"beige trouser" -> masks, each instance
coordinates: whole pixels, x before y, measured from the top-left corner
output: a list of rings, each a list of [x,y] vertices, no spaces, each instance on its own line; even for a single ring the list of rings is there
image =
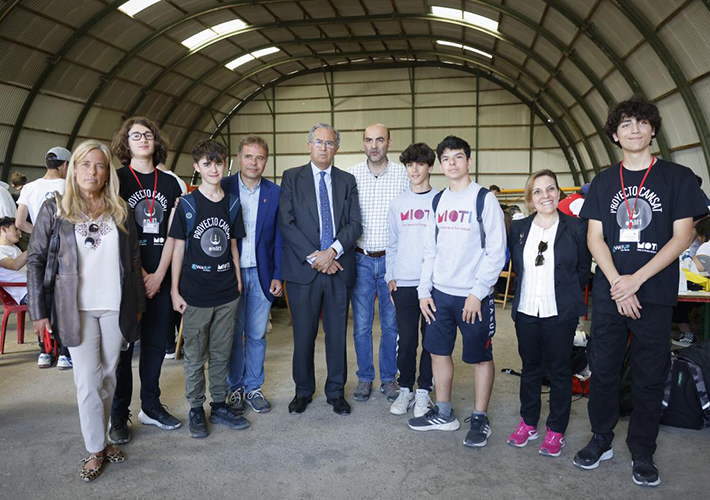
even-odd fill
[[[119,311],[102,311],[80,311],[81,328],[80,332],[81,342],[79,346],[69,348],[73,363],[74,380],[77,390],[77,399],[82,433],[88,453],[102,452],[106,445],[106,435],[111,406],[116,386],[116,370],[123,338],[119,326]]]

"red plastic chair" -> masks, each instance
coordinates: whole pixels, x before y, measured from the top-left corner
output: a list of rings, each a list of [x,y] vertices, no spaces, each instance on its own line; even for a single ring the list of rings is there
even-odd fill
[[[5,288],[8,287],[26,287],[26,283],[22,282],[10,283],[12,282],[0,282],[0,299],[4,307],[4,311],[0,333],[0,354],[4,354],[5,341],[7,324],[11,315],[17,312],[17,340],[18,344],[24,344],[25,315],[28,309],[28,305],[19,305]]]

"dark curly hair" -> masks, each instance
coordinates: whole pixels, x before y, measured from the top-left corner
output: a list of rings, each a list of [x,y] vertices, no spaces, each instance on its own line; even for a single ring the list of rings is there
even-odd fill
[[[436,150],[437,156],[441,163],[441,156],[445,149],[458,150],[463,150],[466,156],[467,160],[471,158],[471,149],[469,143],[462,139],[456,136],[451,135],[444,138],[442,142],[438,145]]]
[[[434,164],[436,157],[434,151],[425,143],[422,142],[418,143],[414,143],[408,146],[401,154],[399,158],[400,162],[404,165],[417,162],[426,163],[430,168]]]
[[[166,136],[164,136],[156,124],[151,120],[145,117],[139,116],[129,118],[124,121],[114,135],[111,145],[112,152],[118,158],[122,165],[126,166],[130,164],[131,156],[128,133],[133,125],[138,124],[150,129],[155,138],[154,141],[153,166],[165,163],[168,154],[169,142]]]
[[[626,118],[635,118],[638,120],[646,120],[650,123],[654,130],[654,137],[658,134],[661,128],[661,117],[657,106],[640,95],[635,95],[627,100],[619,103],[609,110],[605,126],[605,132],[611,141],[621,148],[621,145],[612,137],[616,133],[621,122]]]

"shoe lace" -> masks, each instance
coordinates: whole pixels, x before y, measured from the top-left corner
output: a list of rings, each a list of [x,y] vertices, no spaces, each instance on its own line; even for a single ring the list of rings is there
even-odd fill
[[[415,396],[415,406],[419,408],[424,407],[429,407],[433,406],[433,404],[428,394],[417,393]]]
[[[356,391],[365,390],[367,390],[369,385],[369,383],[367,382],[361,382],[363,381],[359,382],[356,388]]]
[[[544,444],[554,444],[560,441],[562,437],[562,434],[553,432],[549,430],[546,434],[543,445]]]
[[[485,423],[485,417],[474,416],[473,414],[465,419],[464,420],[465,423],[470,423],[470,429],[476,431],[480,431],[483,427]]]
[[[204,411],[200,411],[200,409],[196,409],[198,410],[191,410],[191,416],[196,423],[201,423],[205,422],[205,416]]]
[[[240,390],[237,390],[229,394],[228,399],[228,403],[233,404],[238,404],[240,403],[242,399],[242,395]]]
[[[261,391],[261,388],[259,388],[249,392],[246,397],[250,400],[257,398],[260,399],[265,399]]]

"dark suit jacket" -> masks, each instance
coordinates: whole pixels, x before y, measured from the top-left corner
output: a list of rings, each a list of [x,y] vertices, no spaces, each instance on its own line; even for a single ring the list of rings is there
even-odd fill
[[[282,264],[282,275],[285,280],[301,284],[308,284],[314,280],[317,273],[306,260],[307,256],[320,248],[320,224],[314,180],[310,163],[303,166],[292,168],[285,171],[282,178],[279,208],[279,228],[284,241]],[[342,244],[344,252],[338,260],[343,269],[336,274],[342,276],[347,286],[354,285],[356,274],[354,251],[355,244],[362,232],[361,216],[355,176],[332,166],[332,190],[333,216],[335,224],[335,239]]]
[[[587,314],[583,291],[588,282],[591,264],[591,255],[587,246],[587,224],[585,220],[571,217],[559,211],[559,224],[554,243],[555,269],[554,273],[555,283],[555,294],[559,321],[564,321]],[[512,316],[515,321],[518,309],[524,272],[523,257],[523,250],[526,243],[535,214],[524,219],[513,221],[511,225],[508,243],[514,271],[517,277],[512,312]]]
[[[283,241],[279,230],[277,220],[279,207],[280,187],[263,177],[261,180],[256,222],[256,236],[255,246],[256,252],[257,272],[261,288],[266,298],[272,302],[275,298],[270,292],[270,285],[272,280],[282,280],[281,268]],[[240,197],[238,173],[222,180],[221,184],[224,191],[235,196]],[[241,255],[241,239],[238,246]]]

